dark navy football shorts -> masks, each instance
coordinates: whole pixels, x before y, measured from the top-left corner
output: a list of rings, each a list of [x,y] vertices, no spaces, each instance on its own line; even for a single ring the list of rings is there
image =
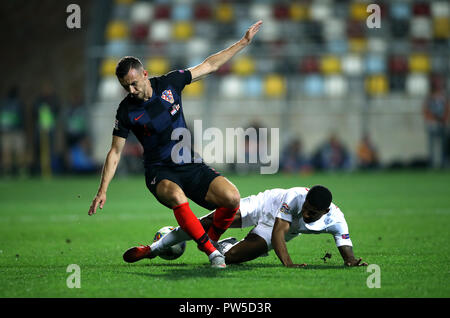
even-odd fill
[[[221,175],[217,171],[203,163],[188,163],[190,164],[176,165],[172,165],[168,166],[164,165],[160,166],[156,165],[146,168],[145,177],[147,187],[157,200],[164,205],[159,199],[156,192],[156,185],[162,180],[166,179],[178,184],[187,197],[197,204],[206,209],[213,210],[218,207],[212,203],[206,202],[205,198],[209,188],[209,186],[214,179]]]

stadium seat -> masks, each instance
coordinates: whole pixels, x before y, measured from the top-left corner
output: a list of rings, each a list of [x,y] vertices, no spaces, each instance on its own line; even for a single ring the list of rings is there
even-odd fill
[[[105,49],[105,54],[109,56],[113,56],[120,57],[128,54],[129,43],[128,40],[124,39],[125,40],[116,40],[110,41],[106,44]]]
[[[309,10],[307,6],[305,4],[301,3],[293,2],[289,7],[289,15],[290,19],[297,22],[305,20],[309,18]]]
[[[212,51],[211,53],[210,42],[206,39],[199,36],[189,40],[186,44],[186,52],[187,52],[189,56],[194,57],[206,58],[209,54],[213,53]]]
[[[254,60],[250,57],[245,55],[243,56],[236,57],[232,63],[232,70],[236,75],[243,76],[247,76],[252,74],[255,70],[255,64]]]
[[[432,29],[431,20],[427,17],[420,16],[418,17],[414,17],[411,22],[411,28],[410,32],[412,38],[421,39],[431,39],[432,37]]]
[[[150,26],[151,32],[149,32],[149,41],[151,42],[153,41],[170,42],[172,38],[172,26],[170,22],[166,20],[155,20]]]
[[[341,71],[341,67],[339,58],[335,56],[329,55],[325,55],[327,56],[323,56],[320,60],[320,69],[322,73],[326,74],[326,75],[339,73]]]
[[[192,38],[193,32],[193,26],[190,22],[186,21],[182,21],[184,22],[175,22],[173,25],[172,34],[174,39],[177,40],[182,41],[186,41],[190,39],[191,36]]]
[[[361,53],[366,51],[367,49],[367,40],[368,39],[360,37],[362,38],[349,38],[349,46],[350,52],[357,53]]]
[[[418,53],[416,54],[412,54],[409,58],[409,68],[411,72],[429,72],[430,70],[430,62],[429,57],[424,54],[420,54]]]
[[[367,43],[367,50],[370,52],[383,54],[387,51],[388,47],[388,43],[386,42],[384,38],[380,37],[369,37]]]
[[[337,54],[339,55],[347,53],[349,48],[348,47],[348,43],[346,39],[333,39],[335,40],[330,40],[326,42],[326,47],[327,51],[331,54]]]
[[[281,76],[278,74],[268,74],[264,79],[264,85],[263,83],[264,88],[265,96],[270,97],[283,97],[286,93],[286,83],[285,78]]]
[[[194,97],[192,98],[202,97],[204,93],[204,81],[202,80],[194,82],[193,82],[190,84],[185,86],[185,87],[183,90],[183,96],[186,97]]]
[[[363,74],[364,70],[364,64],[363,64],[361,56],[356,54],[350,54],[346,55],[342,58],[341,63],[342,70],[345,75],[352,76],[359,76]]]
[[[438,39],[449,39],[450,37],[450,18],[448,17],[438,17],[434,19],[433,20],[433,38]]]
[[[348,89],[348,85],[346,80],[343,76],[339,75],[333,75],[329,76],[326,76],[324,82],[324,86],[325,94],[330,97],[341,97],[343,96],[347,93]]]
[[[279,4],[274,4],[273,9],[273,18],[277,19],[275,20],[280,20],[284,21],[288,19],[289,19],[290,15],[289,8],[287,5],[288,4],[281,3]]]
[[[342,39],[346,37],[346,25],[345,21],[340,19],[335,18],[331,18],[324,21],[323,22],[323,34],[325,39],[329,40]]]
[[[243,96],[244,92],[244,87],[243,82],[238,76],[230,75],[228,76],[222,77],[220,84],[220,95],[225,98],[239,98]]]
[[[270,41],[275,41],[279,39],[281,35],[280,32],[281,28],[279,23],[275,20],[271,18],[268,18],[264,20],[264,27],[263,27],[259,30],[258,39],[258,40],[263,41],[272,42]]]
[[[395,74],[391,74],[389,78],[389,87],[390,91],[398,93],[404,93],[406,84],[406,75],[404,74],[399,73]]]
[[[408,63],[407,59],[403,56],[399,55],[394,55],[389,58],[389,72],[396,74],[403,74],[407,72],[408,70]]]
[[[306,56],[300,59],[300,72],[305,73],[310,73],[319,72],[319,63],[316,56]]]
[[[268,19],[271,19],[273,15],[271,6],[267,3],[262,3],[258,1],[253,4],[252,3],[249,7],[249,18],[254,21],[262,20],[265,21]]]
[[[233,21],[234,17],[234,13],[233,8],[230,4],[226,3],[221,3],[215,7],[215,17],[217,21],[224,23],[228,23]]]
[[[365,21],[369,15],[371,13],[367,12],[367,8],[368,4],[367,3],[359,2],[352,2],[350,6],[350,18],[355,20],[358,21]]]
[[[366,56],[365,65],[365,69],[368,75],[369,74],[374,74],[385,73],[386,71],[386,67],[385,56],[380,54],[370,54]]]
[[[161,20],[159,19],[163,20],[170,19],[171,15],[171,8],[170,6],[165,4],[160,4],[162,5],[156,5],[154,9],[154,19]]]
[[[414,96],[426,96],[429,92],[429,81],[428,76],[424,75],[425,74],[411,73],[413,74],[409,74],[406,80],[406,90],[409,95]]]
[[[147,39],[149,36],[150,28],[148,24],[139,23],[135,23],[131,28],[131,38],[136,42],[144,43]]]
[[[309,10],[309,18],[312,20],[318,21],[322,22],[327,20],[331,17],[332,13],[332,5],[329,4],[331,3],[327,3],[322,1],[315,1],[310,5]]]
[[[434,17],[449,17],[450,15],[450,4],[447,2],[449,1],[433,1],[431,4],[431,15]]]
[[[107,24],[106,29],[106,38],[108,41],[124,39],[128,37],[128,28],[125,22],[114,20],[116,21],[111,21]]]
[[[115,76],[110,76],[103,78],[100,80],[98,93],[99,91],[99,100],[103,102],[120,102],[120,101],[124,96],[126,92],[120,84]]]
[[[132,25],[137,24],[149,24],[153,18],[154,9],[151,3],[142,1],[138,1],[140,2],[136,2],[131,6],[130,11],[130,21]]]
[[[263,92],[263,84],[261,78],[258,76],[249,76],[245,81],[245,92],[248,97],[261,97]]]
[[[395,23],[395,20],[406,20],[410,18],[411,16],[411,11],[410,4],[406,2],[398,1],[396,1],[390,4],[390,16],[394,21]]]
[[[184,3],[176,3],[172,5],[171,18],[174,21],[188,21],[192,20],[193,14],[192,9],[192,5]]]
[[[388,80],[385,75],[381,74],[377,74],[379,75],[371,75],[367,77],[366,76],[365,84],[367,93],[372,96],[379,96],[387,94],[389,89],[389,85]]]
[[[101,62],[100,69],[100,73],[101,77],[106,77],[115,76],[115,69],[118,62],[118,59],[114,58],[106,58]]]
[[[194,17],[195,21],[209,20],[212,16],[212,11],[210,6],[205,3],[198,3],[200,4],[196,4],[194,8]]]
[[[413,12],[414,16],[429,16],[430,14],[430,10],[429,3],[422,1],[418,1],[413,4]]]
[[[150,73],[153,76],[158,76],[163,75],[170,71],[170,65],[168,59],[164,57],[152,57],[147,60],[146,64],[146,68]]]
[[[303,87],[303,91],[306,96],[313,97],[318,97],[323,95],[324,93],[324,84],[323,77],[319,75],[308,75],[304,77]]]

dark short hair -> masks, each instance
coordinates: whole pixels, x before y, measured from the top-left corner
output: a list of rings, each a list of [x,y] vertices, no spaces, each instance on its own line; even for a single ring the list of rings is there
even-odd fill
[[[308,192],[305,200],[309,202],[312,206],[319,210],[326,210],[330,205],[332,201],[332,195],[329,189],[321,185],[316,185],[312,187],[311,187]]]
[[[121,58],[116,67],[116,69],[115,73],[118,78],[122,78],[126,76],[128,73],[130,69],[139,69],[143,68],[143,64],[142,63],[138,58],[131,56],[126,56]]]

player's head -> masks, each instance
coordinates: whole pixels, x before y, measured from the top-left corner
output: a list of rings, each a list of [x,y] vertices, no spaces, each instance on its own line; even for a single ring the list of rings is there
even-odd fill
[[[131,56],[124,56],[118,63],[116,67],[116,75],[120,83],[124,88],[128,92],[134,97],[143,100],[148,94],[148,72],[144,69],[143,65],[139,59],[135,57]]]
[[[306,223],[310,223],[316,221],[329,211],[329,207],[332,201],[332,195],[329,189],[320,185],[316,185],[310,188],[306,196],[305,201],[302,208],[302,215],[303,219]]]

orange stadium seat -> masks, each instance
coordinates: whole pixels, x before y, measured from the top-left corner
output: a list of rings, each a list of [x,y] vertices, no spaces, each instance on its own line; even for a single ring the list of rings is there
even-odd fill
[[[233,60],[232,62],[232,70],[236,75],[243,76],[247,76],[252,74],[255,70],[255,63],[253,59],[251,57],[247,56],[240,56]]]
[[[173,24],[172,35],[175,40],[184,41],[185,41],[189,39],[193,36],[193,26],[190,22],[186,21],[179,21],[181,22],[176,22]]]
[[[409,58],[409,68],[411,72],[429,72],[430,70],[430,61],[428,56],[424,54],[416,53],[418,54],[412,54]]]
[[[185,86],[184,90],[183,91],[183,96],[190,97],[202,97],[204,93],[204,81],[202,80],[198,81],[197,81]]]
[[[321,58],[320,63],[320,69],[322,73],[327,74],[335,74],[340,72],[341,70],[341,66],[339,58],[335,56],[330,55],[326,55]]]
[[[217,21],[224,23],[232,22],[234,18],[234,12],[233,8],[230,4],[226,3],[221,3],[215,7],[215,17]]]
[[[386,76],[382,74],[377,74],[379,75],[371,75],[367,77],[366,76],[365,84],[367,93],[372,96],[379,96],[387,94],[389,89],[389,85],[388,80]]]
[[[290,4],[289,10],[289,14],[290,18],[294,21],[301,21],[305,20],[309,18],[309,8],[307,5],[300,3],[295,3],[297,2]]]
[[[103,77],[115,76],[115,69],[118,62],[118,59],[114,58],[106,58],[101,62],[100,69],[100,75]]]

